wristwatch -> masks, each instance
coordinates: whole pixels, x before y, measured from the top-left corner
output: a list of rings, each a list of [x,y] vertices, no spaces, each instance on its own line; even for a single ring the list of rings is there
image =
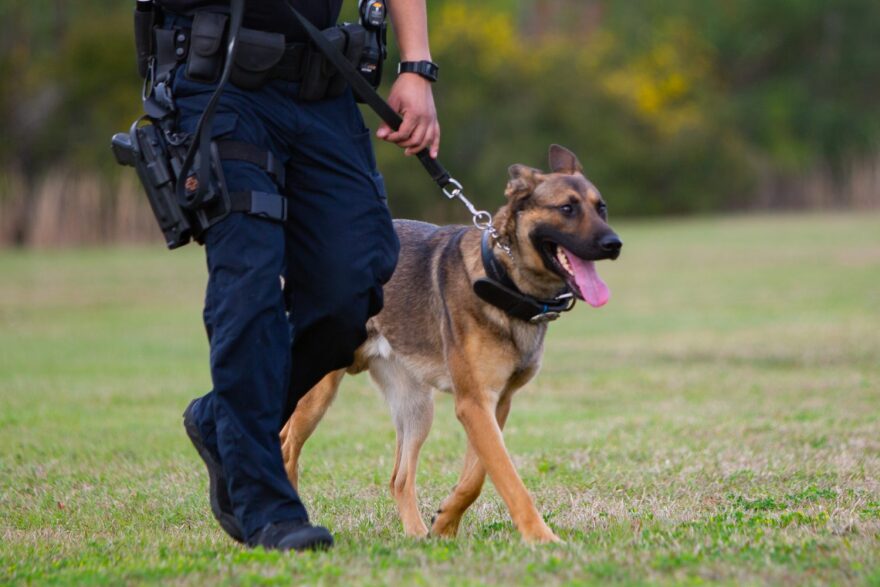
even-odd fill
[[[436,82],[438,78],[439,66],[431,61],[424,60],[422,61],[410,61],[400,62],[398,66],[398,74],[405,73],[415,73],[431,82]]]

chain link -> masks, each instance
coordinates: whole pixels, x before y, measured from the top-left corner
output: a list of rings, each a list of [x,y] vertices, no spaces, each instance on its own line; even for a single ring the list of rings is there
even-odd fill
[[[459,181],[451,177],[442,189],[443,193],[450,199],[458,199],[468,210],[472,216],[472,221],[475,227],[482,231],[487,232],[491,235],[495,243],[513,260],[512,250],[508,245],[501,241],[501,236],[493,224],[493,219],[491,214],[487,211],[477,209],[464,194],[463,187]],[[453,190],[448,188],[453,185]]]

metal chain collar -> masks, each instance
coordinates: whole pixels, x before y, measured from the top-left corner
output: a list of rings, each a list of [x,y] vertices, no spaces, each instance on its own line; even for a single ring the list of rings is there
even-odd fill
[[[488,232],[498,246],[513,260],[513,255],[510,246],[503,242],[500,235],[494,226],[492,215],[487,211],[477,209],[464,194],[463,187],[459,181],[453,178],[449,178],[447,184],[441,188],[448,199],[458,199],[468,210],[472,216],[472,221],[475,227],[484,232]]]

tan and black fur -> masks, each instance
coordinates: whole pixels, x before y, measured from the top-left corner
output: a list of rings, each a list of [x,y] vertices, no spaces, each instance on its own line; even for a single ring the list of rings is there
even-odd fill
[[[479,299],[472,290],[473,281],[485,275],[480,256],[480,231],[473,227],[433,225],[414,221],[394,221],[401,244],[400,259],[394,275],[384,289],[385,307],[368,325],[369,339],[359,348],[349,374],[368,370],[390,407],[397,433],[396,457],[390,485],[407,535],[424,538],[429,532],[418,510],[415,481],[419,452],[432,424],[435,389],[454,394],[455,412],[467,433],[468,445],[459,482],[440,507],[430,530],[431,535],[454,537],[464,512],[478,498],[487,473],[505,502],[516,525],[526,542],[550,542],[559,540],[539,514],[506,449],[502,433],[514,393],[538,373],[547,325],[517,320]],[[561,244],[584,259],[616,258],[621,243],[607,225],[601,195],[585,177],[576,156],[556,144],[550,148],[550,174],[517,164],[511,167],[506,193],[507,203],[496,213],[494,225],[512,250],[513,261],[496,246],[495,253],[521,291],[539,298],[552,298],[571,281],[553,257],[553,246]],[[296,486],[300,451],[333,400],[344,372],[330,373],[303,398],[280,434],[286,468],[292,483]],[[610,251],[597,244],[611,235],[617,251]]]

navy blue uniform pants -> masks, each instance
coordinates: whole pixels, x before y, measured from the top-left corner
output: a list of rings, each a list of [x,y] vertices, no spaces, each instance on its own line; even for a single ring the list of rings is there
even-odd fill
[[[365,340],[367,319],[382,309],[382,286],[393,273],[399,247],[386,202],[383,182],[375,164],[370,135],[350,92],[322,101],[302,102],[297,99],[297,84],[276,79],[257,91],[245,91],[228,84],[212,124],[212,136],[255,144],[287,162],[289,220],[283,224],[235,212],[206,231],[205,244],[209,276],[203,317],[210,343],[210,360],[213,389],[197,403],[196,416],[203,438],[222,463],[236,517],[250,540],[266,523],[308,519],[307,513],[284,471],[278,435],[298,400],[329,371],[350,365],[354,350]],[[192,132],[215,87],[188,81],[179,70],[173,84],[174,99],[180,112],[179,126]],[[252,163],[229,160],[221,164],[230,191],[281,191],[270,175]]]

